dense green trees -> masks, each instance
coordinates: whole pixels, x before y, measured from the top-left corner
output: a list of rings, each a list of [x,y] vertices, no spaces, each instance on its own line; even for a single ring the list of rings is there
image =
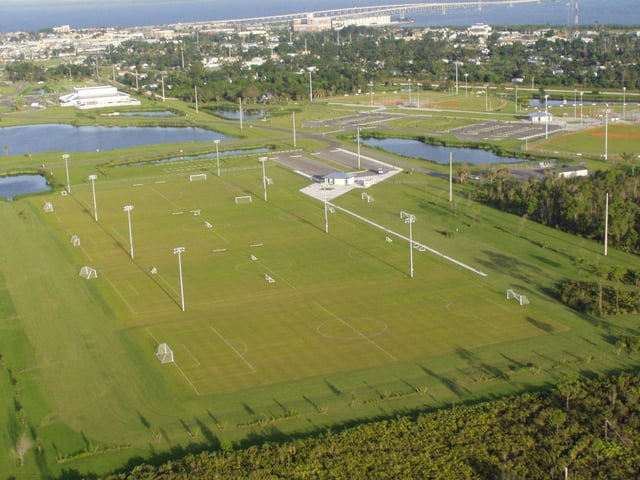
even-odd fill
[[[604,238],[605,216],[605,196],[609,192],[609,241],[611,245],[631,252],[640,253],[640,176],[632,169],[626,167],[603,171],[596,171],[588,177],[566,178],[551,174],[540,180],[532,178],[522,182],[512,178],[498,177],[485,184],[477,197],[490,204],[518,215],[525,216],[535,221],[594,239]]]
[[[564,478],[565,468],[570,478],[596,478],[619,479],[635,478],[640,467],[640,375],[623,374],[619,376],[584,383],[576,376],[569,375],[557,390],[505,399],[476,405],[454,407],[433,413],[376,422],[334,432],[329,431],[316,437],[250,447],[231,452],[223,451],[193,455],[171,461],[157,467],[142,465],[130,472],[112,476],[112,480],[137,479],[230,478],[375,478],[379,479],[416,478],[480,478],[484,479],[507,478]]]

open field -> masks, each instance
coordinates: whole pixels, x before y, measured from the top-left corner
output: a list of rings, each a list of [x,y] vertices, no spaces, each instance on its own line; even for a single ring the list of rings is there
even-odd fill
[[[0,251],[0,351],[3,373],[0,377],[0,404],[7,423],[0,436],[0,478],[34,478],[72,472],[105,472],[144,460],[155,461],[190,450],[224,448],[295,434],[312,434],[327,427],[546,387],[576,372],[591,375],[638,367],[640,360],[615,349],[618,336],[640,334],[640,316],[598,320],[571,312],[548,295],[557,280],[576,277],[575,256],[589,264],[629,266],[638,258],[612,249],[604,258],[601,246],[468,201],[466,187],[456,186],[452,203],[444,180],[420,174],[399,174],[365,191],[375,200],[366,202],[359,188],[335,199],[326,234],[323,204],[299,192],[309,182],[272,160],[267,161],[268,203],[263,200],[262,170],[255,154],[224,157],[220,179],[212,159],[123,167],[105,166],[107,160],[161,155],[172,149],[211,150],[211,145],[164,146],[70,155],[72,195],[55,192],[0,203]],[[282,130],[269,131],[256,122],[231,144],[280,142],[288,150],[290,113],[263,123]],[[414,213],[413,240],[485,273],[481,276],[429,251],[413,248],[414,278],[409,277],[408,225],[400,218],[399,211]],[[352,116],[357,110],[342,106],[315,105],[296,115],[297,122]],[[31,163],[46,163],[58,186],[65,184],[65,169],[57,154],[40,154]],[[36,435],[22,468],[12,451],[26,430]],[[160,364],[153,354],[159,342],[167,342],[174,352],[175,364]],[[186,248],[181,257],[186,311],[182,312],[177,247]],[[529,297],[526,307],[504,297],[508,287]],[[77,276],[83,264],[97,268],[98,279],[86,280]],[[129,229],[124,205],[131,205],[134,258],[130,257]],[[17,168],[31,160],[8,155],[3,165]],[[393,127],[418,130],[420,121],[409,117]],[[89,174],[99,174],[95,183],[98,218],[96,222]],[[453,126],[468,120],[434,118],[434,124]],[[239,133],[226,123],[206,116],[212,128],[224,123],[231,134]],[[300,140],[315,147],[322,143],[318,136]],[[207,173],[207,180],[190,181],[190,174]],[[251,195],[252,202],[237,204],[234,198]],[[54,204],[52,213],[43,212],[45,201]],[[74,234],[81,240],[77,247],[69,241]],[[585,143],[583,137],[563,148]],[[382,226],[384,231],[349,212]]]

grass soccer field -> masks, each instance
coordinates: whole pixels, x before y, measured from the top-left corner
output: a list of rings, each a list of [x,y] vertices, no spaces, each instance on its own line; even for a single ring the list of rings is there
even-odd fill
[[[14,343],[2,342],[2,355],[21,351],[8,391],[20,398],[20,410],[11,410],[10,395],[2,397],[13,418],[28,417],[45,457],[19,468],[10,460],[8,470],[102,472],[117,468],[133,457],[152,459],[167,450],[223,446],[253,438],[273,438],[286,433],[312,432],[330,425],[537,387],[575,367],[597,373],[636,364],[635,359],[617,355],[601,328],[563,308],[547,295],[550,282],[570,274],[574,253],[598,259],[600,246],[478,206],[459,193],[451,204],[439,179],[401,174],[368,190],[376,201],[366,202],[358,189],[335,199],[326,234],[323,203],[299,192],[309,181],[269,160],[268,202],[263,199],[262,169],[255,157],[226,158],[219,178],[211,162],[184,162],[100,169],[94,191],[87,177],[97,171],[90,165],[76,165],[71,195],[55,192],[0,205],[0,219],[12,232],[0,240],[3,251],[12,251],[0,264],[4,278],[0,295],[10,301],[1,329]],[[415,276],[411,279],[408,225],[398,216],[401,210],[414,213],[413,240],[445,254],[449,259],[418,247],[412,250]],[[175,362],[163,364],[154,356],[159,343],[168,343]],[[16,444],[21,428],[18,422],[2,441],[7,452]],[[523,306],[504,296],[509,287],[527,296],[532,304]],[[79,277],[81,266],[96,268],[97,279]],[[624,264],[630,257],[614,251],[606,261]],[[607,321],[608,336],[627,327]],[[131,231],[124,206],[130,205]],[[53,174],[65,178],[61,165]],[[42,210],[51,201],[53,212]],[[205,172],[207,179],[190,177]],[[460,262],[486,274],[477,274]]]

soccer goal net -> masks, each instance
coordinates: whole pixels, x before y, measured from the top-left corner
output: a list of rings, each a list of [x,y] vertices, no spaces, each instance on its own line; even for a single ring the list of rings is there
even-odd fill
[[[236,196],[235,199],[235,203],[238,204],[248,203],[252,203],[252,196],[250,195],[246,195],[244,196]]]
[[[506,293],[506,298],[508,299],[515,298],[519,303],[522,306],[530,303],[528,299],[525,295],[516,293],[513,289],[508,289]]]
[[[189,178],[190,182],[203,180],[207,180],[207,174],[205,173],[202,173],[198,174],[191,174]]]
[[[89,266],[84,266],[80,269],[79,276],[86,279],[92,279],[97,278],[97,273],[96,269]]]
[[[161,363],[164,364],[169,363],[173,363],[174,359],[173,352],[167,343],[162,343],[157,346],[156,356]]]

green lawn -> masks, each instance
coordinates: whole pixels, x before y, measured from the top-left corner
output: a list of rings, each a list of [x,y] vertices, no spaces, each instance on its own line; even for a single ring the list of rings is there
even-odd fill
[[[105,472],[124,466],[130,458],[153,459],[168,451],[232,445],[295,433],[311,433],[329,426],[540,388],[574,371],[592,375],[638,366],[638,358],[615,351],[616,336],[639,332],[640,317],[598,320],[574,314],[548,295],[555,281],[576,275],[574,256],[605,265],[631,265],[638,258],[612,250],[603,258],[601,246],[473,203],[458,189],[451,204],[445,182],[428,176],[400,174],[367,190],[376,200],[365,202],[359,189],[336,199],[333,203],[389,229],[381,230],[336,208],[329,218],[329,234],[325,233],[323,204],[298,192],[308,181],[270,161],[268,203],[263,201],[261,169],[256,156],[225,157],[220,179],[211,160],[101,169],[72,155],[72,195],[56,192],[1,203],[0,268],[0,351],[3,363],[0,405],[7,413],[7,427],[0,441],[2,472],[20,478],[64,471]],[[414,278],[409,277],[408,231],[398,212],[414,213],[413,239],[451,258],[414,248]],[[35,437],[22,468],[10,453],[23,430]],[[153,355],[159,342],[167,342],[175,353],[175,364],[161,364]],[[186,310],[182,312],[178,263],[174,247],[186,247],[181,257]],[[504,297],[508,287],[526,295],[532,303],[523,307]],[[93,194],[86,176],[97,172],[96,201],[99,222],[94,221]],[[99,278],[88,281],[77,276],[82,265],[96,267]],[[130,205],[135,257],[130,259],[129,231],[124,205]],[[59,162],[50,168],[59,185],[65,183],[65,169]],[[189,182],[189,174],[207,172],[207,180]],[[234,197],[252,195],[252,203],[236,204]],[[50,200],[55,211],[46,214],[41,207]],[[487,274],[473,273],[450,258]],[[70,244],[73,234],[80,238],[80,246]]]

